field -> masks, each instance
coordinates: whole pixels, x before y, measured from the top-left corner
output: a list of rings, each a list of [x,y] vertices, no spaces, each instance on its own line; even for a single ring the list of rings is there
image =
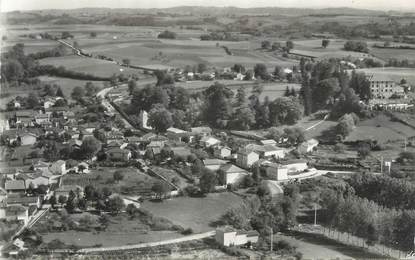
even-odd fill
[[[255,41],[240,41],[236,42],[220,41],[218,47],[216,41],[202,41],[198,38],[205,31],[188,29],[168,28],[177,33],[177,39],[171,40],[157,38],[158,33],[166,29],[161,27],[138,27],[91,25],[29,25],[25,26],[11,26],[7,28],[8,39],[4,44],[5,50],[16,43],[21,42],[26,43],[26,53],[48,50],[57,45],[54,41],[39,39],[31,39],[22,35],[47,32],[58,37],[62,31],[67,31],[76,37],[71,40],[67,40],[71,43],[76,41],[83,50],[95,55],[99,54],[107,56],[119,61],[126,58],[130,59],[132,65],[149,66],[164,66],[183,67],[187,65],[195,65],[199,63],[204,63],[217,68],[232,66],[236,63],[240,63],[249,68],[258,63],[264,63],[271,67],[278,65],[285,67],[292,67],[297,61],[286,59],[264,54],[257,50],[259,43]],[[76,67],[68,57],[48,59],[41,62],[45,64],[63,65],[78,71],[97,73],[91,66],[98,67],[103,76],[117,72],[100,63],[79,62],[79,58],[75,61]],[[225,51],[221,46],[227,46],[234,55],[227,55]],[[97,33],[97,37],[93,38],[89,34],[93,31]]]
[[[155,180],[155,179],[143,173],[136,169],[132,168],[109,168],[101,167],[97,170],[93,169],[88,175],[65,175],[62,180],[62,184],[73,185],[79,185],[83,187],[89,184],[93,185],[97,187],[102,187],[106,186],[110,188],[113,192],[118,193],[125,193],[131,195],[137,195],[142,193],[151,189],[152,184]],[[121,171],[124,177],[121,181],[117,182],[113,182],[113,173],[116,171]]]
[[[215,229],[208,225],[213,221],[215,221],[230,208],[237,205],[242,202],[242,199],[237,195],[230,193],[213,193],[215,194],[210,194],[203,198],[180,197],[174,198],[160,202],[153,202],[145,201],[142,205],[143,208],[148,210],[157,216],[166,218],[176,224],[186,228],[191,227],[195,233],[209,231]]]
[[[61,87],[62,90],[64,94],[66,99],[71,99],[71,94],[74,88],[78,86],[84,87],[87,82],[91,82],[96,86],[100,88],[104,88],[104,82],[102,81],[92,81],[80,80],[65,78],[49,76],[40,76],[39,78],[42,83],[53,85],[51,84],[56,84]]]
[[[386,115],[379,115],[374,118],[370,119],[360,122],[357,126],[346,139],[346,141],[351,142],[361,140],[371,139],[376,140],[380,143],[386,143],[388,142],[402,140],[409,137],[415,136],[415,131],[414,129],[399,122],[394,122],[389,119]]]
[[[358,69],[358,71],[363,72],[368,75],[372,74],[387,75],[396,82],[400,82],[402,78],[403,79],[406,79],[409,84],[414,85],[415,83],[415,69],[413,68],[400,68],[390,67],[387,67],[383,68],[376,68]]]
[[[354,59],[368,57],[368,54],[358,52],[348,51],[343,50],[344,45],[345,41],[344,39],[331,39],[328,47],[324,49],[321,45],[321,39],[313,39],[309,40],[304,40],[294,41],[294,49],[290,52],[296,53],[313,56],[323,59],[324,58],[334,58],[353,57]]]
[[[106,246],[116,246],[158,241],[165,239],[170,239],[182,236],[181,234],[175,231],[164,230],[158,231],[154,231],[144,224],[138,219],[131,219],[124,213],[118,214],[120,215],[110,217],[110,221],[105,231],[94,231],[90,232],[71,230],[60,232],[40,232],[44,243],[47,243],[55,239],[59,239],[67,245],[76,245],[82,247],[90,247],[99,245]],[[43,218],[34,228],[36,231],[42,223],[46,223]],[[80,216],[73,214],[69,217],[74,220],[80,219]],[[83,215],[88,213],[78,214],[79,215]]]
[[[139,72],[138,70],[129,68],[122,67],[112,62],[103,60],[81,57],[73,55],[69,55],[71,56],[56,57],[41,59],[40,62],[41,65],[52,65],[57,67],[62,66],[69,70],[90,74],[101,77],[110,77],[114,74],[123,74],[127,75],[138,74]]]

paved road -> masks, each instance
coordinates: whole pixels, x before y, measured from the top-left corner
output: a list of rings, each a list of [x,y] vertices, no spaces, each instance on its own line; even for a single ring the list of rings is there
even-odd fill
[[[193,240],[197,240],[213,236],[217,233],[214,231],[208,231],[210,232],[201,233],[187,236],[179,238],[161,241],[155,242],[143,243],[134,245],[130,245],[111,247],[89,248],[80,249],[77,253],[83,253],[102,252],[107,251],[124,250],[128,250],[140,248],[153,247],[163,245],[179,243]]]

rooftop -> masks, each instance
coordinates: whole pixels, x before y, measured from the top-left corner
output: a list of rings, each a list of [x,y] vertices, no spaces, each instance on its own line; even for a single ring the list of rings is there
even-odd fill
[[[368,76],[368,80],[372,82],[373,81],[391,82],[393,82],[395,81],[388,76],[388,75],[380,73],[375,73],[377,74],[373,74]]]
[[[25,190],[25,184],[24,180],[7,180],[5,183],[5,189],[8,190]]]

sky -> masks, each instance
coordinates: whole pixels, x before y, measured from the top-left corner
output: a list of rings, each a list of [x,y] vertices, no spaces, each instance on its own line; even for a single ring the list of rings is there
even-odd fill
[[[245,8],[254,7],[287,7],[310,8],[343,7],[364,8],[364,9],[385,10],[415,11],[415,0],[0,0],[0,7],[2,12],[17,10],[60,9],[70,9],[86,7],[130,8],[161,8],[185,5],[194,6],[233,6]]]

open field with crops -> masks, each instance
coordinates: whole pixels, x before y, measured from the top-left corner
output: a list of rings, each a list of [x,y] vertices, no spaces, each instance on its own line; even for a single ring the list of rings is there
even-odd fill
[[[129,68],[121,67],[113,62],[98,59],[94,59],[70,55],[71,56],[56,57],[41,59],[40,62],[41,65],[52,65],[57,67],[62,66],[69,70],[91,74],[95,76],[104,77],[110,77],[114,74],[123,74],[127,75],[138,74],[139,72],[138,70]]]

